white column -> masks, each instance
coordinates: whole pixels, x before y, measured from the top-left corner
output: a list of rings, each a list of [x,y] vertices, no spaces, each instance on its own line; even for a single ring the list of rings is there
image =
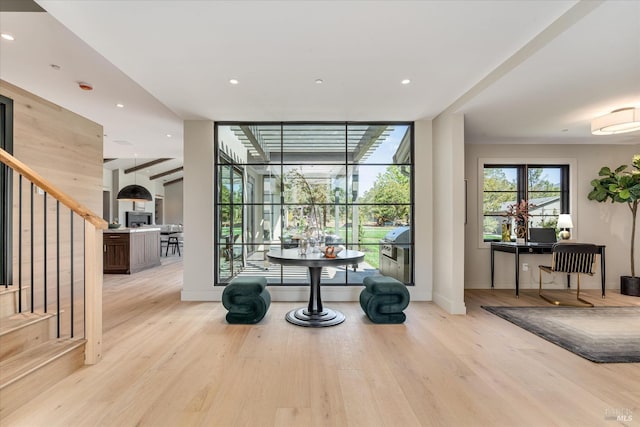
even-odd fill
[[[213,289],[214,279],[214,181],[214,122],[205,120],[199,121],[184,121],[184,179],[183,183],[184,203],[184,239],[185,243],[184,258],[183,287],[180,298],[184,301],[213,301],[219,299]]]
[[[433,225],[433,243],[436,248],[433,253],[433,301],[451,314],[466,314],[466,307],[464,303],[465,215],[464,148],[464,116],[460,114],[446,114],[437,117],[433,122],[433,166],[432,170],[434,218]]]
[[[433,163],[432,120],[421,120],[415,122],[414,129],[414,198],[414,207],[415,211],[411,223],[414,228],[415,250],[414,273],[415,287],[408,287],[413,301],[431,301],[433,286],[433,249],[435,244],[433,237],[433,177],[432,173]]]

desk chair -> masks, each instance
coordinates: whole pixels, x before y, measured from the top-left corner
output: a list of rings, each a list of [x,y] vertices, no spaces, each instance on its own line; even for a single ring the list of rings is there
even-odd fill
[[[568,243],[556,243],[552,249],[552,266],[539,265],[539,296],[543,299],[555,305],[584,306],[594,307],[592,303],[580,298],[580,274],[587,274],[591,276],[594,274],[595,256],[599,251],[596,245],[590,244]],[[549,273],[560,272],[568,275],[577,274],[577,302],[573,303],[563,303],[548,296],[542,293],[542,271]]]

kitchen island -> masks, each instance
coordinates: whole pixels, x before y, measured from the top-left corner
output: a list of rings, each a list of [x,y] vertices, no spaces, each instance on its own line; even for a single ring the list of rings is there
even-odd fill
[[[125,274],[129,274],[160,265],[160,227],[148,226],[149,227],[109,229],[103,231],[103,273]]]

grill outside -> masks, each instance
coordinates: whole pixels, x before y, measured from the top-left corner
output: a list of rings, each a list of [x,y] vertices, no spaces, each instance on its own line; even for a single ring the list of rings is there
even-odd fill
[[[410,282],[410,252],[411,232],[409,226],[402,226],[394,229],[388,232],[380,242],[381,245],[379,255],[379,272],[383,275],[395,278],[405,283]]]

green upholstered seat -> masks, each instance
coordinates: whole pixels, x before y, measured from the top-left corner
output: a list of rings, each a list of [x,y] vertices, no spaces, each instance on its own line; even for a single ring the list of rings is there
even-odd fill
[[[402,323],[406,320],[406,316],[403,310],[408,306],[410,299],[410,295],[405,285],[401,282],[393,278],[384,276],[369,276],[364,279],[363,283],[365,287],[360,294],[360,304],[365,313],[370,320],[375,323]]]
[[[223,305],[228,311],[226,318],[227,322],[233,324],[251,324],[258,323],[265,315],[270,305],[271,300],[270,294],[266,288],[267,284],[266,278],[262,277],[237,277],[230,282],[225,288],[222,295],[222,301]]]

